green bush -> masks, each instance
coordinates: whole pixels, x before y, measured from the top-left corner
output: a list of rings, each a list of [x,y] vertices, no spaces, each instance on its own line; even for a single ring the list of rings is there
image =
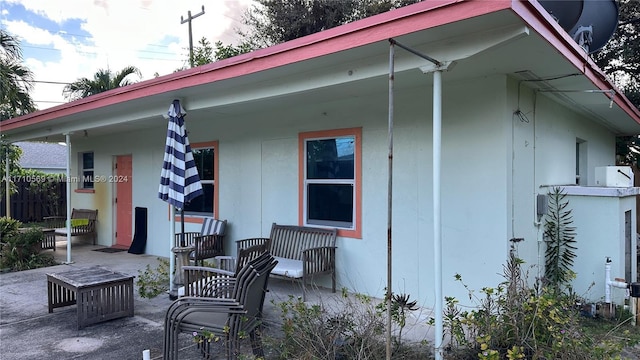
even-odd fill
[[[14,219],[9,217],[0,217],[0,242],[5,242],[1,239],[12,237],[18,233],[18,228],[22,225],[20,221]]]
[[[386,355],[385,326],[387,317],[384,302],[376,305],[372,298],[362,294],[348,295],[345,290],[334,306],[327,304],[316,305],[303,302],[301,298],[290,296],[288,300],[275,305],[281,312],[283,336],[279,338],[268,338],[268,342],[280,359],[345,359],[371,360],[384,359]],[[394,340],[392,359],[432,359],[431,350],[427,343],[402,343],[399,335],[405,325],[406,312],[415,310],[415,303],[411,302],[406,295],[392,297],[392,314],[397,331]]]
[[[19,221],[17,227],[13,221],[8,221],[4,219],[0,222],[2,229],[2,243],[0,253],[0,268],[14,271],[18,271],[42,267],[51,266],[56,264],[51,254],[41,253],[41,246],[44,236],[42,230],[35,228],[30,228],[23,231],[18,231]]]
[[[153,268],[149,265],[147,265],[144,271],[139,270],[139,275],[136,281],[136,285],[138,286],[138,292],[141,297],[146,298],[153,298],[169,290],[170,279],[169,275],[170,269],[170,264],[168,259],[164,258],[156,258],[159,262],[157,266]]]
[[[577,304],[578,300],[574,294],[559,293],[555,288],[537,285],[532,288],[527,285],[521,272],[522,261],[516,257],[513,250],[504,269],[505,282],[494,288],[483,288],[478,296],[471,294],[477,305],[475,309],[470,311],[461,311],[455,298],[447,298],[444,317],[445,332],[450,338],[448,359],[468,359],[475,358],[483,360],[513,359],[530,359],[534,360],[553,359],[572,360],[595,359],[617,359],[624,344],[616,340],[611,332],[597,337],[585,332]],[[456,275],[456,280],[463,282],[460,275]]]

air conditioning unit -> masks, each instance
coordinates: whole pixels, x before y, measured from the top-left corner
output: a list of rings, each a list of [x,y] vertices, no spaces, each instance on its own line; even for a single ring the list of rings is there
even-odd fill
[[[610,187],[633,187],[634,183],[634,175],[630,166],[606,166],[604,167],[595,167],[595,182],[597,186]]]

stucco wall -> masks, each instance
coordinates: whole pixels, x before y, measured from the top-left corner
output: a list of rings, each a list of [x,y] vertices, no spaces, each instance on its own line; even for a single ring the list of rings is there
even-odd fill
[[[534,223],[534,200],[540,184],[567,183],[575,179],[575,137],[579,136],[589,141],[590,164],[605,164],[609,157],[596,155],[609,145],[613,154],[613,141],[600,127],[585,124],[584,119],[540,96],[537,101],[535,121],[523,122],[511,115],[518,105],[516,83],[502,75],[455,83],[445,82],[443,91],[442,176],[442,221],[444,294],[466,301],[468,294],[462,285],[454,281],[454,274],[460,274],[471,289],[498,285],[511,237],[525,237],[519,253],[531,264],[536,262],[539,233]],[[382,297],[386,284],[388,147],[387,136],[388,103],[385,80],[381,79],[381,90],[373,95],[315,104],[294,104],[289,108],[267,108],[259,113],[213,114],[205,121],[187,121],[191,143],[218,140],[219,172],[219,217],[230,221],[225,246],[229,254],[235,254],[235,239],[268,235],[271,223],[298,224],[298,136],[300,132],[362,126],[362,239],[338,238],[338,282],[353,290]],[[432,91],[427,74],[424,87],[407,89],[398,86],[395,96],[393,186],[393,251],[394,291],[408,293],[426,306],[434,306],[432,175]],[[169,250],[168,206],[156,197],[164,146],[165,122],[159,115],[157,128],[100,138],[91,137],[73,142],[73,152],[94,150],[96,174],[111,174],[114,155],[133,154],[133,205],[149,208],[147,253],[167,257]],[[96,184],[95,194],[73,194],[74,207],[100,208],[100,244],[110,246],[113,242],[114,223],[112,210],[113,184]],[[520,105],[532,107],[532,95],[530,91]],[[198,231],[199,225],[187,224],[187,230]],[[77,158],[72,165],[77,173]]]

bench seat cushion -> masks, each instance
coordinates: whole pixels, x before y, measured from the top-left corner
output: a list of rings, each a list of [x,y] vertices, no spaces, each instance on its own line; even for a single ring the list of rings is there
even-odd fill
[[[303,262],[300,260],[296,260],[290,259],[274,256],[274,257],[278,262],[276,266],[272,271],[272,274],[292,278],[302,278],[303,274]]]

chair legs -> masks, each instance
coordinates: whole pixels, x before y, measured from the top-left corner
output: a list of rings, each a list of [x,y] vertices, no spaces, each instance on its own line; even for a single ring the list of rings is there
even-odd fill
[[[257,358],[264,358],[264,352],[262,346],[261,330],[259,329],[253,329],[255,330],[251,331],[249,335],[253,354]]]

